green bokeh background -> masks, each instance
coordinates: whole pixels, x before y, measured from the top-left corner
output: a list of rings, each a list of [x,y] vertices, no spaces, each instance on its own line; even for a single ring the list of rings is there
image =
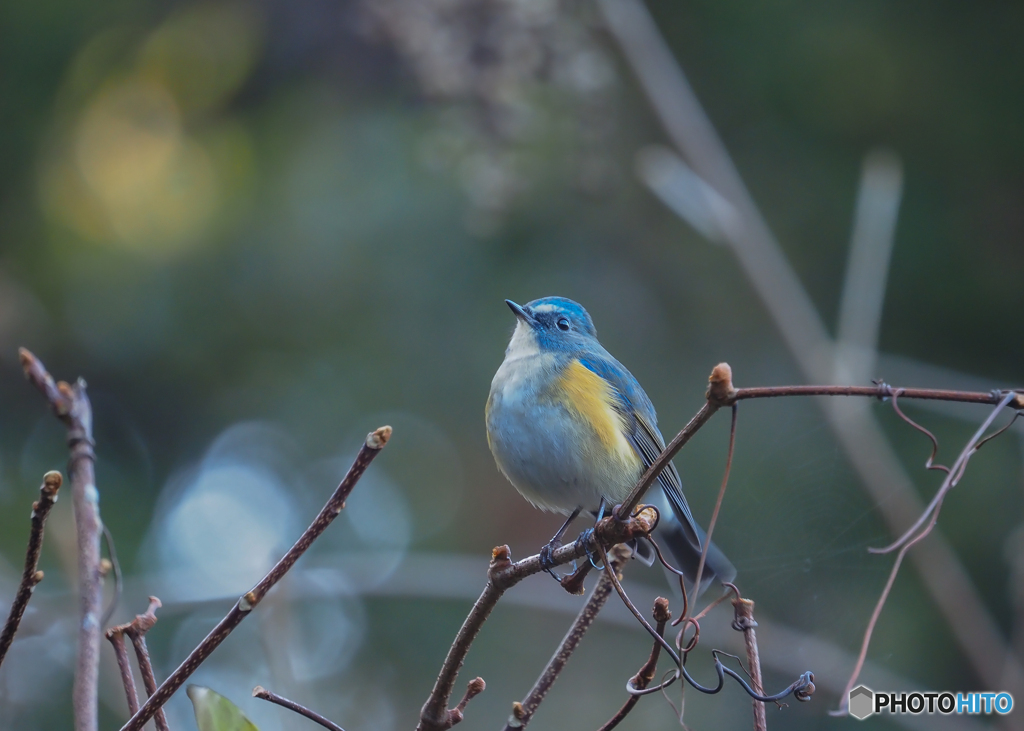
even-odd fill
[[[545,73],[504,78],[499,92],[433,89],[429,69],[393,33],[409,7],[393,1],[384,20],[355,2],[172,3],[44,0],[0,6],[0,598],[13,594],[23,557],[28,511],[42,472],[65,465],[63,430],[19,374],[17,346],[32,348],[58,378],[86,377],[95,412],[101,506],[127,578],[116,622],[142,611],[151,592],[167,605],[149,640],[161,679],[258,575],[258,566],[215,591],[217,568],[199,590],[167,572],[199,570],[161,551],[161,525],[218,455],[272,477],[251,500],[211,504],[206,514],[242,555],[279,555],[329,494],[364,433],[386,422],[395,436],[354,498],[362,512],[340,520],[263,615],[243,626],[195,678],[237,701],[262,729],[293,728],[299,722],[247,696],[257,683],[312,705],[349,729],[410,729],[470,600],[448,585],[483,586],[483,562],[494,544],[509,543],[516,558],[534,552],[559,522],[532,510],[494,469],[483,430],[483,403],[514,322],[502,300],[565,294],[589,308],[604,344],[645,384],[666,433],[675,433],[702,403],[705,379],[715,362],[729,361],[741,386],[799,383],[803,376],[728,248],[709,243],[660,204],[633,175],[636,150],[666,139],[592,8],[549,3],[546,31],[528,38],[597,53],[609,74],[598,88],[576,93]],[[1024,47],[1019,42],[1024,9],[1008,3],[659,2],[649,6],[802,282],[834,334],[862,159],[880,145],[902,158],[904,184],[879,349],[906,362],[944,368],[927,386],[1019,386],[1024,220]],[[766,619],[853,653],[891,563],[864,550],[890,537],[813,401],[744,404],[733,475],[716,536]],[[50,521],[42,565],[47,574],[0,675],[0,727],[15,729],[68,728],[75,611],[71,502],[66,490]],[[985,449],[946,505],[940,524],[1007,638],[1022,632],[1014,575],[1022,517],[1020,447],[1014,433]],[[535,603],[500,605],[468,659],[463,680],[482,674],[489,686],[466,712],[470,727],[498,727],[545,663],[577,606],[540,580],[522,589]],[[912,568],[902,572],[876,633],[870,660],[920,688],[982,689]],[[599,623],[533,722],[536,728],[596,729],[624,700],[623,686],[649,652],[648,640],[628,624]],[[720,416],[677,458],[694,512],[706,525],[724,464],[728,422]],[[693,729],[747,727],[750,705],[734,687],[719,697],[687,696],[687,724]],[[922,468],[927,443],[879,405],[874,406],[923,497],[940,481]],[[854,721],[828,718],[836,694],[821,690],[812,703],[768,712],[773,727],[849,727]],[[317,583],[311,569],[359,565],[366,551],[391,551],[368,591]],[[978,423],[904,406],[936,431],[949,461]],[[127,715],[109,648],[104,647],[101,728],[118,728]],[[678,728],[671,707],[657,696],[644,700],[622,728]],[[413,582],[395,567],[411,556],[431,556],[438,581]],[[468,3],[483,17],[516,18],[521,2]],[[630,566],[629,581],[665,593],[662,574]],[[218,552],[217,536],[189,535],[178,551]],[[170,706],[175,729],[192,727],[183,692]],[[794,677],[767,665],[766,685],[781,689]],[[527,132],[501,131],[516,109],[524,112]],[[699,678],[712,678],[707,654],[690,658]]]

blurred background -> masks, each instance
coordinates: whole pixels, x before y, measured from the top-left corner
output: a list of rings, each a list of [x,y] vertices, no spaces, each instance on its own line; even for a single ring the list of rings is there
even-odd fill
[[[102,517],[115,538],[126,587],[113,622],[143,611],[151,593],[165,602],[148,642],[161,680],[300,533],[333,490],[368,430],[391,423],[395,434],[335,524],[259,609],[191,679],[229,696],[265,731],[306,723],[249,695],[256,683],[311,706],[349,729],[412,729],[450,642],[480,588],[491,546],[508,542],[517,558],[536,552],[561,520],[532,510],[495,469],[483,431],[483,405],[514,322],[503,301],[564,294],[589,308],[603,342],[645,386],[669,437],[700,407],[710,367],[728,360],[738,385],[845,382],[984,389],[1021,385],[1024,205],[1023,7],[1009,4],[650,2],[655,27],[684,71],[778,243],[757,235],[712,146],[666,133],[650,101],[677,99],[674,76],[643,88],[613,11],[636,5],[549,0],[263,0],[251,3],[41,0],[0,5],[0,599],[13,596],[23,562],[29,508],[45,470],[65,467],[64,430],[19,373],[17,346],[30,347],[58,378],[86,377],[94,409]],[[892,560],[865,551],[892,539],[888,477],[927,501],[942,479],[922,467],[930,446],[880,402],[828,411],[811,399],[742,404],[733,474],[714,539],[736,563],[743,593],[756,600],[767,688],[773,693],[813,669],[820,687],[812,702],[769,711],[770,724],[799,730],[853,725],[831,717]],[[1016,429],[978,455],[938,521],[945,542],[970,581],[952,603],[979,607],[1000,650],[1024,645],[1021,443]],[[0,674],[0,726],[6,729],[68,728],[76,614],[70,490],[49,518],[41,567],[47,572]],[[965,651],[976,623],[956,630],[909,560],[880,619],[863,681],[876,689],[1002,690],[998,685]],[[489,685],[466,712],[472,728],[497,728],[530,687],[582,602],[540,577],[510,591],[472,649],[458,685],[480,674]],[[649,654],[649,640],[612,602],[533,721],[536,729],[595,729],[625,701],[624,684]],[[694,514],[706,526],[724,467],[729,418],[721,414],[677,458]],[[716,697],[687,692],[685,722],[691,729],[748,727],[751,704],[733,685]],[[984,407],[926,409],[902,405],[938,435],[949,464],[987,413]],[[741,648],[727,608],[708,617],[690,672],[711,683],[710,647]],[[112,654],[104,642],[100,726],[118,728],[128,715]],[[623,728],[679,728],[674,708],[656,695],[639,704]],[[626,581],[641,608],[669,589],[661,572],[630,565]],[[167,707],[174,730],[195,728],[182,692]],[[894,451],[891,459],[842,428],[857,422]],[[785,259],[737,258],[744,242]],[[800,283],[772,274],[787,260]],[[841,339],[835,360],[822,337]]]

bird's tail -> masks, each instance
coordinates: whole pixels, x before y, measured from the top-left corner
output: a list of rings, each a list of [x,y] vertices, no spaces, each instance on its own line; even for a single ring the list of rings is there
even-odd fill
[[[694,593],[694,585],[702,551],[694,547],[684,534],[681,525],[670,512],[667,516],[663,515],[655,536],[662,548],[667,547],[674,561],[675,566],[685,574],[687,595],[693,600],[713,585],[734,581],[736,574],[736,569],[722,551],[713,542],[709,544],[698,590]],[[695,527],[702,546],[707,542],[706,534],[699,526]]]

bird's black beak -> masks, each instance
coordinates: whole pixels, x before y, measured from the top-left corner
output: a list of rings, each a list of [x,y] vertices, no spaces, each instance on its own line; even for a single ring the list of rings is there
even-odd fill
[[[507,299],[505,301],[518,319],[531,326],[535,326],[537,322],[536,318],[528,312],[525,308],[511,300]]]

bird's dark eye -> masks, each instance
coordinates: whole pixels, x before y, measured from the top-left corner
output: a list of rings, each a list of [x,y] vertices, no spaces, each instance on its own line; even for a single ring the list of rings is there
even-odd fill
[[[570,331],[570,321],[566,318],[562,317],[557,320],[557,325],[560,330],[565,331]]]

